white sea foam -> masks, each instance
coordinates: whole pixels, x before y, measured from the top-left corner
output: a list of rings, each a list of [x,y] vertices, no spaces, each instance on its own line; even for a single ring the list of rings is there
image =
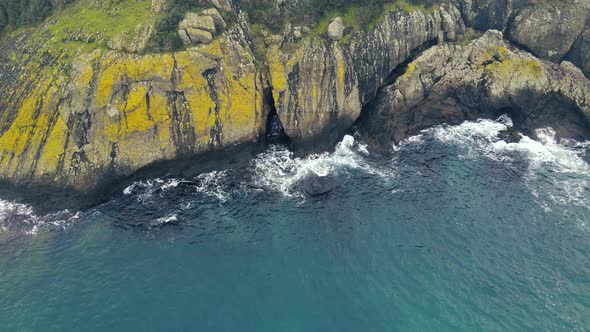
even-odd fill
[[[567,205],[572,204],[590,208],[590,165],[582,157],[590,147],[590,142],[578,142],[571,140],[562,140],[558,142],[555,137],[555,131],[551,128],[538,129],[535,133],[537,141],[523,134],[518,142],[507,142],[499,138],[500,133],[513,127],[512,121],[505,115],[495,121],[491,120],[469,121],[457,126],[451,126],[443,125],[423,131],[419,138],[421,143],[425,135],[430,135],[441,142],[461,146],[460,157],[475,158],[485,157],[502,162],[510,162],[517,158],[524,158],[528,164],[528,172],[525,179],[533,195],[545,211],[550,211],[552,205]],[[416,139],[411,138],[404,143],[416,142]]]
[[[221,203],[225,202],[229,199],[230,195],[226,190],[227,183],[227,179],[228,175],[226,171],[212,171],[212,172],[200,174],[196,179],[197,184],[195,187],[197,192],[205,194],[211,197],[216,197]]]
[[[181,183],[190,182],[183,179],[170,178],[172,179],[164,179],[156,178],[154,179],[143,180],[135,182],[123,190],[123,194],[127,196],[134,194],[137,196],[137,201],[145,203],[151,201],[151,200],[156,192],[165,192],[172,189],[178,187]]]
[[[150,227],[159,227],[163,226],[167,224],[173,224],[177,222],[178,222],[178,218],[176,214],[173,215],[161,217],[155,220],[150,223]]]
[[[0,231],[4,232],[17,231],[33,235],[37,234],[40,229],[65,229],[76,221],[81,217],[81,212],[72,213],[68,210],[61,211],[41,216],[37,215],[31,206],[19,203],[0,200]]]
[[[365,145],[357,143],[352,136],[347,135],[336,147],[335,151],[331,153],[312,154],[304,158],[295,158],[292,152],[282,147],[272,147],[266,152],[259,155],[252,163],[254,174],[253,182],[254,186],[281,193],[287,196],[300,196],[300,193],[293,190],[294,185],[303,179],[312,175],[322,177],[334,175],[355,169],[362,170],[368,173],[378,175],[386,174],[374,166],[364,157],[369,154]]]

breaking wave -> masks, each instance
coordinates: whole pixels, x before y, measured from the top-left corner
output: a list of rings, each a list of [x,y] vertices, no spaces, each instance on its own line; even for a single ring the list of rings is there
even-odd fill
[[[336,186],[343,183],[351,176],[379,177],[384,182],[392,180],[397,183],[401,174],[399,167],[413,158],[425,148],[445,150],[444,155],[452,154],[455,158],[476,160],[484,163],[495,162],[504,165],[525,165],[524,181],[534,200],[545,212],[556,211],[572,205],[590,210],[590,143],[556,139],[555,132],[550,128],[539,129],[535,134],[536,140],[524,135],[512,141],[506,140],[506,133],[513,125],[512,120],[505,115],[495,120],[468,121],[456,126],[442,125],[425,130],[394,147],[394,156],[392,161],[371,157],[366,146],[356,141],[353,136],[345,136],[333,151],[301,157],[294,156],[293,152],[282,146],[272,146],[266,151],[256,156],[247,166],[234,169],[212,171],[189,178],[163,178],[147,179],[135,182],[122,191],[123,200],[133,200],[139,203],[139,209],[153,210],[155,218],[150,221],[151,228],[180,223],[185,219],[183,213],[200,204],[207,203],[229,204],[234,198],[262,192],[278,194],[283,197],[294,198],[299,202],[315,194],[329,193]],[[15,229],[25,233],[35,234],[41,229],[63,229],[74,223],[82,214],[66,210],[42,216],[37,215],[31,206],[0,200],[0,233]],[[394,184],[395,190],[405,190],[397,184]],[[588,221],[578,220],[584,225]]]
[[[309,177],[322,177],[350,174],[350,170],[361,170],[368,174],[383,176],[390,174],[368,158],[369,153],[366,146],[355,141],[352,136],[346,135],[336,147],[334,152],[330,153],[313,154],[303,158],[296,157],[287,148],[279,146],[273,146],[268,151],[257,156],[252,165],[254,176],[252,181],[254,186],[268,190],[281,193],[286,196],[293,197],[302,197],[303,193],[297,189],[297,184]]]
[[[0,233],[11,232],[15,232],[36,235],[39,230],[48,230],[65,229],[77,221],[83,213],[79,212],[73,213],[68,210],[65,210],[41,216],[37,215],[31,206],[19,203],[10,202],[0,199]]]
[[[590,166],[588,161],[590,154],[590,142],[578,142],[566,139],[557,139],[555,132],[552,128],[542,128],[535,131],[536,140],[523,134],[518,141],[510,142],[502,138],[502,133],[510,129],[513,125],[511,119],[505,115],[495,120],[485,120],[469,121],[456,126],[443,125],[422,131],[419,135],[410,138],[401,143],[396,149],[407,147],[418,144],[425,144],[427,139],[434,139],[444,144],[455,146],[459,148],[458,154],[460,158],[488,158],[498,162],[507,163],[516,163],[524,160],[527,164],[527,172],[525,176],[525,180],[531,192],[543,209],[549,211],[556,206],[574,205],[590,208]]]

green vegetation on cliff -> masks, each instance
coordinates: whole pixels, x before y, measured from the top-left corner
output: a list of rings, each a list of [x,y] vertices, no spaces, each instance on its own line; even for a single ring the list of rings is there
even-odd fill
[[[70,0],[0,0],[0,30],[7,28],[15,28],[20,26],[33,24],[41,21],[51,13],[53,9],[62,7],[72,1]]]

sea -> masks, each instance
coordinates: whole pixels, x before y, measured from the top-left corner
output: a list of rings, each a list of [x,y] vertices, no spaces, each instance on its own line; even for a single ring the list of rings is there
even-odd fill
[[[349,134],[329,152],[299,156],[282,145],[272,145],[252,159],[192,176],[169,175],[139,179],[99,204],[79,211],[57,207],[52,211],[39,212],[34,205],[6,196],[0,198],[0,331],[456,331],[590,331],[590,143],[556,138],[552,128],[538,129],[534,138],[507,139],[503,132],[512,128],[512,121],[506,115],[494,120],[476,120],[455,126],[443,125],[422,131],[394,146],[387,156],[373,154],[360,138]]]

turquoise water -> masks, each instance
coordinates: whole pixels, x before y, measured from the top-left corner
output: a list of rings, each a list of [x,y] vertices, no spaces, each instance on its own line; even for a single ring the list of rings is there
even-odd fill
[[[475,331],[590,331],[590,144],[573,142],[554,143],[550,129],[539,132],[539,142],[526,138],[512,144],[497,138],[510,124],[508,119],[434,128],[399,145],[391,159],[374,158],[351,137],[346,137],[334,152],[297,159],[283,148],[273,147],[246,166],[216,171],[189,178],[157,178],[137,182],[102,205],[86,211],[62,211],[48,215],[37,215],[33,209],[4,197],[0,204],[0,326],[2,331]]]

